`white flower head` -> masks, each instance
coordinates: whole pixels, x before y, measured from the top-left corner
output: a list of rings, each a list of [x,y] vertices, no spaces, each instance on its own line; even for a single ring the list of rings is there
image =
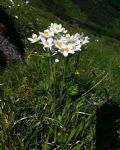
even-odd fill
[[[68,55],[69,54],[74,54],[73,45],[71,44],[66,45],[68,44],[62,46],[62,49],[59,50],[60,54],[61,52],[66,58]]]
[[[56,40],[54,42],[56,48],[61,49],[62,49],[62,48],[64,44],[64,40],[60,39]]]
[[[80,44],[80,40],[75,36],[73,35],[70,37],[70,41],[71,43]]]
[[[81,40],[80,38],[80,43],[83,45],[87,45],[85,44],[89,43],[89,37],[87,35],[85,38],[84,36]]]
[[[80,44],[78,45],[73,45],[73,51],[81,51],[81,45]]]
[[[60,33],[61,32],[66,33],[68,31],[64,29],[66,28],[63,28],[61,24],[54,23],[50,23],[52,24],[49,26],[50,31],[55,33],[56,34]]]
[[[53,44],[54,46],[53,39],[54,38],[47,38],[49,39],[43,38],[41,38],[41,42],[42,40],[41,44],[45,47],[43,48],[49,48],[51,51]]]
[[[54,35],[55,34],[48,29],[47,29],[45,30],[43,31],[45,32],[39,32],[39,34],[47,38],[53,37]]]
[[[69,34],[67,34],[63,37],[60,38],[66,42],[64,43],[72,43],[75,44],[73,43],[79,44],[81,42],[79,40],[76,36],[72,35],[72,36]]]
[[[84,34],[80,35],[79,33],[76,33],[74,36],[77,38],[81,38],[83,35]]]
[[[69,42],[71,37],[70,34],[67,34],[63,37],[60,38],[66,42],[66,43]]]
[[[38,35],[33,33],[32,36],[32,38],[28,38],[29,41],[31,41],[31,43],[34,43],[39,41],[41,37],[40,36],[36,36]]]

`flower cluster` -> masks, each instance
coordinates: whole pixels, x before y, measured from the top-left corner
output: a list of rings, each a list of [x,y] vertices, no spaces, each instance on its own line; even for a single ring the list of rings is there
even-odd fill
[[[31,43],[40,42],[40,44],[42,44],[44,49],[49,49],[53,54],[53,55],[58,53],[62,53],[65,57],[69,55],[69,54],[73,54],[77,51],[81,51],[81,47],[86,44],[89,43],[89,39],[86,35],[85,37],[82,33],[81,35],[77,33],[74,35],[70,35],[67,30],[63,27],[62,26],[61,24],[51,23],[51,25],[45,30],[43,31],[45,32],[39,32],[39,35],[34,34],[33,32],[32,37],[33,38],[28,38],[29,41],[31,41]]]

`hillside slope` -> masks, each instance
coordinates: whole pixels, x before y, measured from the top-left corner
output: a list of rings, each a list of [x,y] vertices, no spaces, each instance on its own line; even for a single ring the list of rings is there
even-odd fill
[[[24,45],[25,55],[25,59],[23,63],[12,61],[7,61],[7,65],[4,70],[0,69],[0,133],[0,138],[2,141],[2,145],[0,145],[0,149],[36,149],[51,150],[56,149],[65,150],[69,149],[74,150],[96,150],[96,124],[98,129],[101,133],[101,128],[105,130],[106,135],[100,134],[98,143],[99,149],[105,150],[113,148],[116,149],[120,147],[119,140],[119,115],[120,93],[120,43],[119,38],[120,34],[119,27],[119,5],[113,4],[110,0],[105,2],[102,0],[97,1],[69,0],[32,0],[28,3],[22,0],[14,0],[14,7],[9,0],[1,0],[0,3],[1,7],[10,17],[13,22],[15,28],[19,34]],[[51,56],[50,54],[43,50],[42,46],[38,43],[33,44],[28,41],[28,38],[34,33],[42,32],[52,22],[61,23],[66,28],[70,34],[80,33],[84,32],[84,34],[89,36],[90,42],[86,48],[83,47],[81,52],[76,53],[66,58],[61,55]],[[101,127],[101,116],[99,113],[101,109],[103,113],[102,115],[106,114],[102,121],[105,120],[105,124]],[[96,110],[98,110],[98,123],[96,123]],[[59,59],[59,63],[54,62],[56,58]],[[113,142],[114,136],[111,137],[112,132],[116,136]],[[106,121],[108,118],[109,122]]]
[[[87,1],[81,0],[60,0],[62,1],[56,0],[51,0],[47,1],[47,0],[40,1],[34,0],[36,1],[32,1],[32,2],[36,7],[46,9],[54,13],[55,16],[57,16],[66,21],[73,24],[78,24],[80,27],[91,30],[96,33],[99,33],[103,35],[107,35],[115,38],[120,39],[120,29],[119,31],[120,25],[120,4],[119,0],[118,1],[106,0],[107,1],[102,0],[98,1],[94,0],[85,0]]]

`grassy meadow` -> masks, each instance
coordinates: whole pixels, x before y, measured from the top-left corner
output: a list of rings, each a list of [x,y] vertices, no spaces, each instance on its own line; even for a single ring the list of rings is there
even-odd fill
[[[20,35],[25,47],[25,59],[23,63],[8,61],[6,68],[0,70],[0,144],[0,149],[3,150],[115,150],[119,150],[120,145],[119,140],[120,135],[119,134],[120,127],[119,116],[117,117],[115,127],[116,125],[117,137],[117,144],[110,145],[109,137],[102,136],[103,144],[98,144],[96,149],[97,138],[96,125],[98,125],[96,111],[105,104],[109,104],[114,103],[116,107],[119,107],[120,91],[120,28],[120,15],[119,6],[114,1],[114,8],[110,0],[106,1],[107,5],[102,0],[98,3],[94,0],[91,2],[87,0],[87,5],[83,0],[79,1],[65,0],[43,0],[30,0],[28,4],[23,0],[14,0],[14,7],[9,0],[0,0],[0,6],[10,15],[16,29]],[[27,38],[31,37],[32,33],[42,32],[51,22],[61,23],[71,34],[84,32],[84,34],[89,36],[90,42],[87,46],[87,48],[83,48],[81,52],[77,52],[73,55],[65,57],[60,54],[58,55],[52,56],[45,52],[40,44],[31,44]],[[55,61],[56,58],[60,60],[57,64]],[[98,14],[104,10],[103,15]],[[94,4],[92,8],[92,3]]]

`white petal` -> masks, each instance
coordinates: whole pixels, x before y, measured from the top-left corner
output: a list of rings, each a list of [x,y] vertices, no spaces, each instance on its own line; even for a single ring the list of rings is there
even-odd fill
[[[66,58],[68,55],[68,53],[64,52],[63,53],[63,54]]]
[[[28,38],[29,41],[31,41],[31,43],[35,43],[36,41],[35,42],[32,38]]]
[[[40,39],[42,42],[45,42],[46,40],[42,35]]]
[[[51,43],[52,41],[53,43],[53,38],[48,38],[48,40],[47,41]]]
[[[37,34],[34,34],[33,32],[32,37],[33,38],[37,38]]]

